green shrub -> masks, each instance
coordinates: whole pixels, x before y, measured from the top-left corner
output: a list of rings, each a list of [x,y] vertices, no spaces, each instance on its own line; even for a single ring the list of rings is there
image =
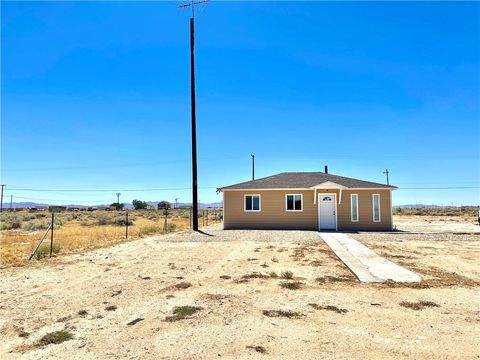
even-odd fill
[[[64,330],[59,330],[61,331],[57,331],[49,333],[43,336],[39,341],[39,345],[41,345],[45,346],[51,344],[59,344],[65,341],[73,339],[73,335],[69,332]]]
[[[35,254],[35,259],[40,260],[46,257],[49,257],[50,253],[50,245],[44,244],[42,244]],[[58,254],[61,250],[61,246],[57,244],[54,243],[53,250],[53,254]]]
[[[162,232],[163,228],[159,226],[146,226],[140,228],[139,233],[140,236],[148,236],[153,234],[160,233]]]

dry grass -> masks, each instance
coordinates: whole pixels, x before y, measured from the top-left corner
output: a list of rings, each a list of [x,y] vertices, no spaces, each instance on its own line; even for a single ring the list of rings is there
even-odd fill
[[[422,310],[427,307],[439,307],[439,305],[434,302],[430,301],[422,301],[424,300],[416,302],[411,302],[403,301],[399,303],[400,306],[412,309],[413,310]]]
[[[297,312],[289,310],[263,310],[263,315],[270,317],[277,317],[296,318],[300,318],[305,316],[304,314]]]
[[[436,267],[430,267],[410,266],[409,268],[416,272],[418,274],[422,276],[423,280],[418,283],[408,283],[394,282],[389,280],[383,283],[382,286],[394,288],[398,288],[405,287],[419,289],[435,288],[452,287],[456,286],[461,287],[473,287],[480,286],[480,282],[464,276],[454,272],[450,272]]]
[[[297,290],[303,287],[304,283],[296,281],[294,282],[281,282],[280,285],[283,288],[291,290]]]
[[[336,307],[337,306],[329,305],[320,305],[313,303],[311,303],[308,305],[317,310],[323,310],[332,311],[341,314],[347,313],[348,311],[348,310]]]
[[[125,237],[125,221],[121,222],[125,216],[125,212],[115,212],[95,211],[93,212],[63,212],[56,214],[54,235],[54,241],[59,255],[77,253],[110,246],[127,241]],[[0,238],[0,267],[25,265],[29,256],[49,225],[50,219],[50,214],[45,212],[33,213],[25,211],[10,213],[2,213],[1,219],[3,228],[9,228],[14,230],[2,230]],[[144,212],[130,212],[129,218],[132,222],[128,229],[128,241],[152,235],[159,235],[163,233],[164,219],[158,211],[146,211]],[[182,213],[173,213],[168,219],[169,231],[177,231],[188,230],[190,226],[189,218]],[[221,221],[217,216],[208,219],[209,224]],[[48,234],[45,242],[49,242],[50,234]]]
[[[259,345],[255,346],[246,346],[247,349],[250,349],[262,354],[268,353],[267,352],[267,351],[265,347],[261,346],[257,346]]]

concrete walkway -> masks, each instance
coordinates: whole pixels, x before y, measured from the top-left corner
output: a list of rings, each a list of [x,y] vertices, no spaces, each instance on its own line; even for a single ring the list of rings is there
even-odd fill
[[[329,233],[319,232],[318,234],[329,246],[334,252],[354,274],[361,282],[383,282],[387,280],[392,280],[398,282],[421,282],[421,277],[414,273],[378,255],[374,252],[364,245],[345,234],[341,233]]]

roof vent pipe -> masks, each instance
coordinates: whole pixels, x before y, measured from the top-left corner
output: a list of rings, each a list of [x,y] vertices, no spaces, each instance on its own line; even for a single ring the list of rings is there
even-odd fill
[[[327,174],[328,174],[328,167],[326,164],[324,168],[324,173]]]

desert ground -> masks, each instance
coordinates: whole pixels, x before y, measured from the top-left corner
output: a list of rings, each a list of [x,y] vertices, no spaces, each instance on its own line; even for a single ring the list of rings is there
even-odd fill
[[[353,358],[478,359],[480,355],[478,344],[480,321],[480,270],[478,263],[480,252],[480,233],[474,219],[450,218],[443,219],[409,215],[394,217],[399,231],[391,233],[355,233],[349,234],[383,256],[416,272],[425,279],[419,284],[361,284],[313,231],[223,231],[218,224],[204,227],[201,234],[186,231],[143,238],[93,250],[33,262],[24,266],[11,266],[1,269],[0,338],[2,359],[115,359],[119,358],[144,359],[280,358],[285,359]],[[57,344],[48,334],[61,330],[64,342]]]

